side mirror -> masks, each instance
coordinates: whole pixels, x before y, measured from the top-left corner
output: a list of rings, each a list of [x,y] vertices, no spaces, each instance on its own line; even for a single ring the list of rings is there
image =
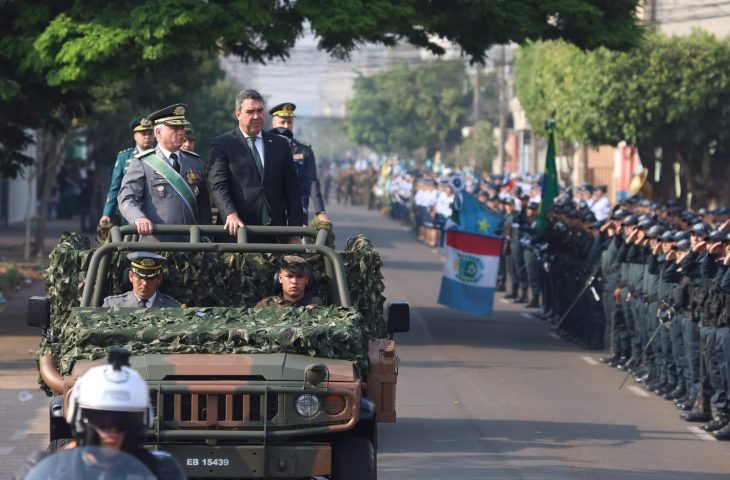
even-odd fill
[[[402,332],[408,332],[410,328],[410,308],[408,303],[404,302],[392,302],[387,306],[386,321],[387,333],[390,334]]]
[[[50,326],[50,302],[48,297],[42,296],[34,296],[28,299],[27,322],[26,322],[28,326],[39,328],[46,331]]]

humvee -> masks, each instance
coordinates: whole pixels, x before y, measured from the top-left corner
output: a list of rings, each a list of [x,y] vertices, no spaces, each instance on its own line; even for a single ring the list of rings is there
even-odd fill
[[[377,422],[395,422],[395,389],[397,377],[397,359],[392,334],[409,330],[409,305],[395,301],[384,309],[385,338],[370,340],[367,349],[367,369],[359,373],[352,361],[289,352],[246,354],[136,354],[132,350],[130,364],[148,381],[156,419],[148,432],[146,448],[168,451],[178,459],[189,478],[308,478],[320,476],[336,479],[377,479]],[[326,245],[327,231],[301,227],[245,227],[239,230],[235,243],[208,242],[206,237],[224,233],[223,227],[157,225],[156,233],[189,233],[191,242],[138,242],[133,226],[113,227],[108,241],[92,252],[79,307],[99,307],[109,291],[111,256],[116,252],[150,251],[155,252],[205,252],[205,256],[225,253],[319,254],[324,264],[323,281],[327,282],[331,301],[342,307],[352,307],[342,260],[334,250]],[[28,325],[41,328],[51,344],[51,352],[39,357],[39,375],[53,394],[50,404],[50,438],[52,447],[71,435],[64,418],[64,409],[74,381],[91,367],[104,361],[78,360],[69,375],[59,373],[53,347],[49,302],[48,297],[34,297],[29,302]],[[260,244],[248,242],[248,235],[257,233],[284,236],[303,236],[304,244]]]

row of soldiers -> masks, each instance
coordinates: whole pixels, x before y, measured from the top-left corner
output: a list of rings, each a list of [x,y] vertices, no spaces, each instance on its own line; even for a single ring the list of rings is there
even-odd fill
[[[558,333],[588,348],[608,347],[611,354],[601,359],[604,363],[631,373],[646,389],[674,402],[685,421],[702,422],[699,426],[721,440],[730,440],[730,255],[730,210],[723,209],[697,214],[680,209],[676,203],[657,205],[649,200],[632,198],[616,208],[607,220],[599,223],[591,212],[566,199],[557,201],[549,212],[550,229],[530,240],[538,256],[542,308],[539,316],[556,324]]]

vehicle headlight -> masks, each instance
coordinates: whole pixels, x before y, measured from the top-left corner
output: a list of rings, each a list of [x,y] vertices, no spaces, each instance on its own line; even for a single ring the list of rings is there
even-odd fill
[[[309,394],[302,394],[297,397],[295,401],[295,407],[297,412],[302,416],[308,418],[312,417],[317,414],[320,408],[320,402],[319,398],[315,395]]]

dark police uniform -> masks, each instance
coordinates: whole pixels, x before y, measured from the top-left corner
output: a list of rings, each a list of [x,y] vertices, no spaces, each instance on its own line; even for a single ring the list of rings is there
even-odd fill
[[[315,215],[325,211],[325,205],[317,172],[316,159],[312,147],[308,144],[293,137],[293,132],[284,132],[285,128],[278,128],[271,131],[288,138],[291,148],[292,154],[299,179],[300,189],[305,217],[307,220],[310,209]],[[273,116],[277,116],[285,118],[293,118],[296,105],[290,102],[285,102],[272,107],[268,112]]]

